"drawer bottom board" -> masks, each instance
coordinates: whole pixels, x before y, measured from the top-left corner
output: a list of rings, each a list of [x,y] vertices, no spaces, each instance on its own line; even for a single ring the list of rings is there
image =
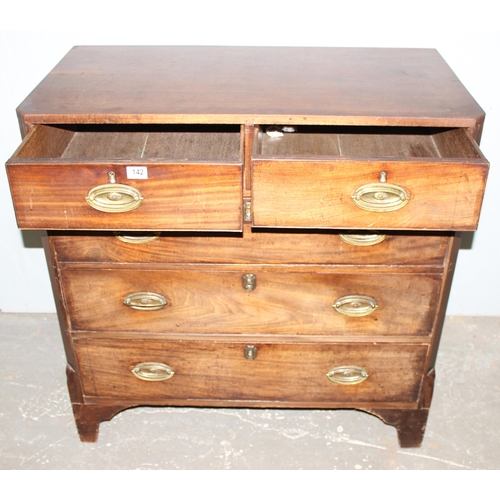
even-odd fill
[[[81,338],[74,341],[85,397],[113,399],[124,401],[152,401],[185,400],[268,401],[324,403],[411,402],[417,401],[424,372],[428,348],[426,344],[379,343],[333,344],[309,343],[282,343],[260,342],[250,345],[245,342],[136,340]],[[175,374],[166,380],[154,381],[137,378],[131,370],[142,363],[155,363],[169,366]],[[331,381],[326,375],[332,370],[341,367],[355,367],[366,371],[368,377],[362,382],[346,385]],[[249,347],[254,347],[253,355],[248,353]]]

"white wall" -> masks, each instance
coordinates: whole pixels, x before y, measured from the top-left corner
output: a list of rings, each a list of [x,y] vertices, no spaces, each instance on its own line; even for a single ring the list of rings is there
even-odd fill
[[[448,310],[449,315],[500,315],[500,270],[497,264],[500,246],[498,215],[500,211],[500,171],[500,154],[495,138],[500,137],[499,95],[500,85],[500,32],[495,27],[494,2],[433,1],[407,2],[350,2],[348,7],[337,1],[279,2],[246,2],[242,8],[236,0],[228,2],[185,2],[180,6],[173,2],[135,2],[129,13],[126,2],[88,1],[66,14],[68,2],[39,2],[32,5],[21,3],[0,20],[1,27],[16,27],[21,18],[26,31],[0,31],[0,158],[5,162],[21,142],[15,108],[73,45],[266,45],[436,48],[486,112],[487,116],[481,147],[492,165],[479,229],[473,239],[472,248],[461,250]],[[0,169],[0,310],[6,312],[50,312],[55,310],[42,250],[36,233],[22,234],[16,227],[5,171]],[[56,31],[61,25],[70,30]],[[36,31],[42,25],[48,31]]]

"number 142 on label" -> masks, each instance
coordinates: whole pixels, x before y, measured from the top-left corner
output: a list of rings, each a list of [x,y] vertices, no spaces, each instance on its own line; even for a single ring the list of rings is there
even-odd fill
[[[127,166],[126,168],[127,178],[130,179],[147,179],[148,177],[148,171],[147,167],[141,166]]]

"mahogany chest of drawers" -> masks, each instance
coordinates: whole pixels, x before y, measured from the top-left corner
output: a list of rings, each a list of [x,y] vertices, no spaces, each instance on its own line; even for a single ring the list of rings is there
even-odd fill
[[[461,231],[473,231],[477,225],[489,166],[478,147],[485,115],[435,50],[212,47],[75,47],[17,109],[24,141],[6,165],[19,228],[42,230],[67,359],[68,387],[81,440],[96,441],[100,422],[129,407],[151,405],[357,409],[372,413],[397,428],[401,447],[419,446],[423,437],[434,384],[434,367]]]

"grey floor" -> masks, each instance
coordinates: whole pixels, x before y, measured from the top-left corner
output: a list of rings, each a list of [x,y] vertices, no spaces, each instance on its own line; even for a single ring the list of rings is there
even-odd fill
[[[138,408],[125,411],[100,426],[100,436],[97,443],[83,444],[78,439],[65,383],[65,361],[55,315],[0,314],[0,469],[170,469],[307,470],[358,469],[386,470],[395,469],[425,470],[436,469],[500,469],[500,317],[447,317],[437,367],[437,380],[431,412],[423,445],[416,449],[399,449],[394,428],[369,415],[357,411],[274,410],[167,408]]]

